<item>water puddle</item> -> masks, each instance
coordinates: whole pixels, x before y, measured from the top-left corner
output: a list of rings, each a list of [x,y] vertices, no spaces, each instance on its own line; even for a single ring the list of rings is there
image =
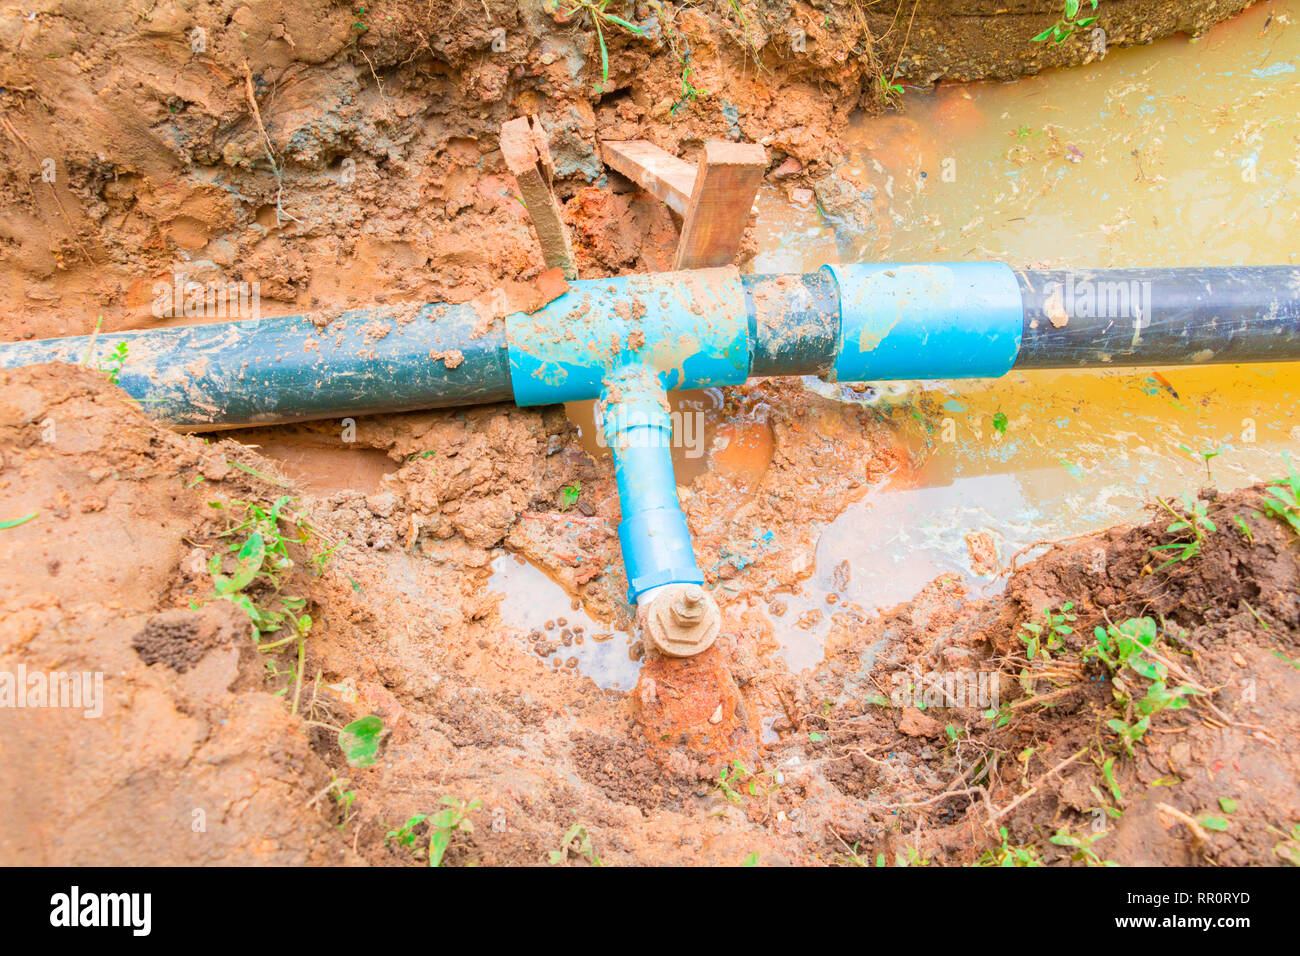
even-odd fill
[[[637,682],[641,665],[632,652],[633,638],[626,632],[611,628],[589,616],[562,587],[537,568],[520,557],[507,554],[493,560],[488,590],[505,594],[499,607],[504,627],[521,633],[520,639],[553,669],[563,670],[589,678],[601,688],[625,691],[631,690]]]

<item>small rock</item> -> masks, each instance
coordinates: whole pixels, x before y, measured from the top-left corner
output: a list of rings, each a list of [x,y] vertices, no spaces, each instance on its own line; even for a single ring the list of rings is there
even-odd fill
[[[798,160],[793,157],[787,157],[780,165],[776,167],[770,175],[775,179],[787,177],[796,174],[802,170],[802,165]]]
[[[366,506],[374,515],[385,518],[391,516],[396,506],[396,495],[390,491],[385,491],[366,497]]]
[[[938,736],[942,729],[940,722],[927,716],[916,708],[910,707],[904,709],[898,725],[898,731],[906,736],[919,737],[933,737]]]

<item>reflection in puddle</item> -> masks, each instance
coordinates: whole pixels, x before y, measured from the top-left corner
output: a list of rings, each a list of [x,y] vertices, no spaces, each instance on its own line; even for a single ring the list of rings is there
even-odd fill
[[[499,606],[503,626],[521,633],[519,637],[553,669],[566,669],[591,679],[599,688],[627,691],[635,687],[642,664],[631,655],[632,637],[626,632],[612,629],[587,615],[563,589],[540,570],[517,556],[507,554],[494,559],[488,589],[506,595]]]
[[[819,537],[814,571],[800,595],[782,596],[787,613],[772,619],[786,660],[795,669],[818,663],[829,622],[828,593],[871,614],[909,599],[934,577],[946,572],[959,573],[974,592],[993,593],[1003,582],[974,570],[966,535],[987,532],[1002,564],[1028,545],[1141,519],[1144,504],[1154,496],[1193,492],[1210,483],[1200,451],[1218,451],[1210,466],[1214,486],[1226,491],[1282,475],[1284,450],[1300,460],[1300,371],[1286,365],[1165,369],[1158,380],[1146,371],[1015,373],[1001,380],[954,383],[912,383],[912,392],[875,403],[898,419],[917,408],[926,409],[927,448],[912,486],[877,489],[844,511]],[[824,613],[813,627],[798,627],[798,620],[815,609]]]

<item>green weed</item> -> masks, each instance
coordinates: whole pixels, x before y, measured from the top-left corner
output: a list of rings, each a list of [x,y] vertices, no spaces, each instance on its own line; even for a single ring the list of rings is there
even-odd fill
[[[1267,513],[1287,523],[1297,535],[1300,535],[1300,477],[1288,454],[1284,452],[1283,456],[1287,466],[1288,475],[1284,478],[1275,479],[1267,489],[1267,494],[1263,499],[1262,504]]]
[[[314,620],[306,611],[307,599],[282,592],[295,565],[289,551],[291,545],[308,546],[314,533],[305,520],[288,516],[284,511],[295,499],[281,495],[269,508],[260,503],[209,501],[209,507],[229,514],[229,526],[218,537],[231,540],[225,552],[213,555],[207,563],[216,598],[226,600],[243,610],[254,627],[254,638],[261,652],[273,651],[297,642],[296,660],[285,670],[270,656],[266,661],[269,678],[290,677],[281,694],[293,686],[292,713],[297,713],[303,679],[302,666],[305,654],[305,642]],[[312,562],[320,572],[337,546],[312,557]],[[288,525],[293,531],[287,536],[281,526]],[[275,639],[266,641],[262,638],[274,635]]]
[[[590,835],[585,826],[574,823],[566,832],[558,849],[549,851],[548,860],[553,865],[563,865],[573,858],[586,860],[593,867],[604,866],[596,852]]]
[[[1107,725],[1117,736],[1124,751],[1131,756],[1150,728],[1151,719],[1161,711],[1183,709],[1190,705],[1190,697],[1200,695],[1200,691],[1185,685],[1168,687],[1168,667],[1154,654],[1159,628],[1151,617],[1128,619],[1118,626],[1096,627],[1093,634],[1097,643],[1084,649],[1083,660],[1097,659],[1111,671],[1113,695],[1124,709],[1124,716],[1108,720]],[[1136,699],[1124,673],[1125,669],[1150,682],[1142,697]]]
[[[110,383],[117,385],[123,367],[127,359],[129,350],[128,344],[124,341],[119,341],[99,368],[106,373]]]
[[[1209,484],[1213,485],[1214,481],[1210,465],[1210,461],[1221,454],[1223,450],[1222,446],[1216,449],[1198,452],[1196,452],[1186,444],[1179,444],[1179,448],[1194,458],[1199,458],[1203,464],[1205,468]]]
[[[573,484],[566,486],[562,489],[563,500],[559,510],[563,511],[567,511],[578,501],[581,494],[582,487],[580,482],[575,481]]]
[[[1190,540],[1175,541],[1150,548],[1152,553],[1169,552],[1174,555],[1155,569],[1160,570],[1171,565],[1188,560],[1200,554],[1208,534],[1217,532],[1217,525],[1208,517],[1206,504],[1185,493],[1182,496],[1184,513],[1180,514],[1162,497],[1155,500],[1176,520],[1166,527],[1166,533],[1184,535],[1190,533]]]
[[[605,12],[611,0],[563,0],[568,5],[568,9],[561,9],[562,0],[546,0],[544,6],[549,11],[559,11],[565,18],[584,12],[595,29],[601,60],[601,83],[594,88],[597,93],[603,93],[609,77],[609,57],[602,24],[617,26],[636,36],[644,36],[645,32],[641,27],[611,13]]]
[[[1040,867],[1044,865],[1036,849],[1030,846],[1014,845],[1008,844],[1008,830],[1004,827],[999,827],[1001,846],[995,850],[987,850],[973,866],[980,867]]]
[[[1073,850],[1070,856],[1071,861],[1081,861],[1090,867],[1116,867],[1120,865],[1110,860],[1102,859],[1091,846],[1096,842],[1107,835],[1107,830],[1084,837],[1073,835],[1063,828],[1050,838],[1050,842],[1057,845],[1067,847]]]
[[[903,94],[904,90],[902,85],[894,81],[892,77],[887,79],[883,72],[877,78],[877,82],[884,104],[889,105],[896,104]]]
[[[1081,0],[1065,0],[1061,15],[1055,24],[1031,38],[1031,42],[1044,42],[1050,39],[1057,45],[1061,44],[1078,29],[1088,27],[1098,19],[1096,15],[1078,18],[1081,8]],[[1097,10],[1098,0],[1087,0],[1091,10]]]
[[[1051,661],[1051,652],[1059,650],[1063,645],[1065,636],[1073,633],[1074,629],[1071,625],[1076,619],[1076,615],[1072,613],[1073,603],[1068,601],[1055,613],[1048,607],[1043,608],[1041,622],[1030,622],[1022,624],[1019,637],[1026,647],[1027,658],[1032,662],[1037,657],[1043,660]]]
[[[1289,830],[1283,830],[1270,824],[1267,829],[1275,835],[1282,836],[1282,840],[1274,846],[1274,853],[1279,859],[1292,866],[1300,867],[1300,823],[1292,824]]]
[[[440,867],[447,851],[456,835],[472,835],[475,829],[468,815],[482,806],[479,800],[464,801],[453,796],[443,796],[439,802],[443,808],[432,814],[415,814],[398,828],[388,831],[385,837],[385,845],[395,842],[410,848],[416,858],[425,858],[429,867]],[[417,830],[422,824],[426,826],[429,836],[428,846],[417,846],[418,835]]]

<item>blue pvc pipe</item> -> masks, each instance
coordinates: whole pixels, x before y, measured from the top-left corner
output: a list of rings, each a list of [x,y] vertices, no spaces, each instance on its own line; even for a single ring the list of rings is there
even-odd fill
[[[1000,263],[943,263],[935,264],[877,264],[822,267],[833,275],[840,290],[840,319],[832,381],[869,381],[901,379],[997,377],[1008,372],[1017,358],[1024,321],[1018,282],[1012,268]]]
[[[534,313],[516,313],[505,318],[514,401],[523,406],[592,399],[600,396],[608,375],[631,363],[653,370],[664,391],[736,385],[748,379],[750,362],[749,324],[746,299],[737,269],[718,269],[576,281],[568,292]]]
[[[613,456],[622,516],[618,531],[628,582],[628,600],[635,605],[646,592],[669,583],[703,583],[703,575],[695,561],[688,526],[679,504],[671,456],[672,430],[666,395],[652,370],[633,363],[610,375],[601,404],[603,433]]]
[[[56,361],[115,369],[119,385],[141,405],[147,414],[174,427],[195,430],[507,401],[512,397],[504,329],[487,324],[471,305],[428,304],[414,308],[368,308],[346,311],[326,323],[302,315],[196,325],[0,345],[0,368]],[[120,343],[126,346],[125,362],[118,367],[111,356]]]

